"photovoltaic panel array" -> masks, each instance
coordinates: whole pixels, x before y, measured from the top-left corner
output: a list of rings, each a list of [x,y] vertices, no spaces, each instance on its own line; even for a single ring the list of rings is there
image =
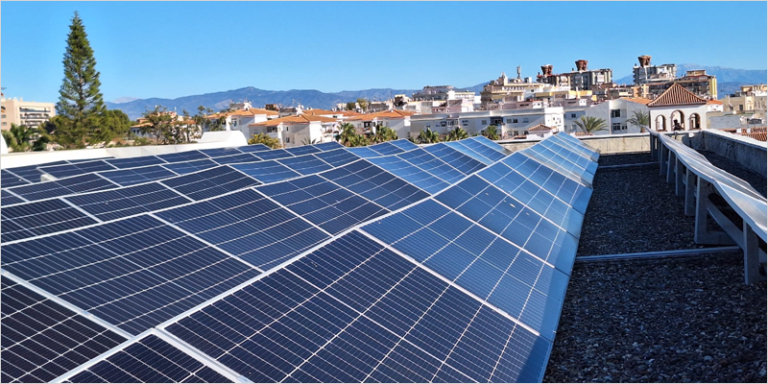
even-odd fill
[[[46,379],[24,376],[43,369],[48,360],[32,361],[17,373],[6,373],[6,354],[3,346],[3,377],[27,377],[32,381],[59,379],[69,382],[251,381],[256,382],[433,382],[528,382],[541,380],[553,341],[591,189],[576,172],[592,169],[598,155],[577,140],[554,135],[533,155],[511,154],[495,142],[479,137],[422,147],[403,140],[354,149],[325,142],[303,150],[206,151],[213,155],[238,156],[251,152],[262,161],[222,165],[125,187],[113,183],[107,190],[65,194],[3,209],[2,269],[8,284],[24,284],[65,304],[92,326],[109,325],[118,338],[93,356]],[[200,150],[177,165],[217,159]],[[15,188],[3,191],[3,199],[19,198]],[[43,346],[32,345],[33,352],[48,356]],[[169,164],[122,169],[134,171]],[[110,182],[98,174],[86,175]]]

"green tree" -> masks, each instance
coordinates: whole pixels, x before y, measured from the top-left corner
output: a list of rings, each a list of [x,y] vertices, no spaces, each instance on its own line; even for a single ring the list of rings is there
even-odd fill
[[[650,113],[646,113],[640,110],[635,110],[631,118],[627,119],[627,123],[640,128],[641,133],[645,131],[650,125]]]
[[[321,141],[318,139],[313,139],[305,138],[302,141],[303,146],[304,145],[308,145],[317,144]]]
[[[587,134],[592,134],[599,131],[606,130],[607,126],[605,119],[595,117],[591,116],[582,116],[579,120],[575,121],[575,124]]]
[[[358,98],[356,101],[356,102],[360,107],[363,111],[367,111],[368,107],[369,104],[367,99],[363,98]]]
[[[357,135],[355,127],[350,123],[345,122],[340,125],[339,128],[340,133],[339,138],[339,142],[344,145],[349,147],[352,140]]]
[[[432,131],[429,127],[425,130],[421,130],[417,138],[418,141],[422,144],[427,144],[436,143],[440,142],[440,137],[437,131]]]
[[[364,135],[358,135],[356,134],[350,139],[348,147],[357,147],[366,146],[371,144],[369,138]]]
[[[273,149],[281,148],[280,141],[276,138],[271,137],[263,133],[255,134],[252,138],[248,140],[248,144],[252,145],[255,144],[263,144]]]
[[[107,131],[111,133],[113,137],[108,141],[110,141],[115,138],[125,138],[130,130],[133,123],[128,116],[123,111],[115,109],[116,110],[107,110],[104,117],[103,124]]]
[[[346,103],[346,110],[349,111],[355,111],[357,106],[355,102],[351,101]]]
[[[378,143],[395,140],[399,140],[396,131],[387,126],[380,125],[376,127],[376,132],[373,136],[373,142]]]
[[[179,141],[177,136],[175,120],[166,107],[160,106],[156,106],[154,110],[150,111],[145,111],[143,115],[145,122],[140,128],[141,134],[154,136],[158,144],[175,144]]]
[[[101,124],[106,110],[100,90],[99,72],[95,68],[96,62],[82,22],[76,11],[70,27],[63,63],[64,67],[64,79],[59,92],[60,96],[56,108],[57,114],[62,117],[58,121],[55,137],[55,141],[68,148],[84,147],[88,143],[93,143],[111,140],[113,134],[110,130]]]
[[[491,140],[498,140],[500,139],[496,125],[490,125],[482,132],[483,136],[484,136]]]
[[[38,134],[38,130],[35,128],[30,128],[24,125],[17,125],[12,123],[10,129],[6,131],[2,131],[3,138],[5,139],[7,146],[15,152],[24,152],[32,149],[31,140]]]
[[[464,139],[466,139],[468,136],[467,132],[462,128],[460,127],[456,127],[448,133],[447,138],[446,136],[446,141],[456,141]]]

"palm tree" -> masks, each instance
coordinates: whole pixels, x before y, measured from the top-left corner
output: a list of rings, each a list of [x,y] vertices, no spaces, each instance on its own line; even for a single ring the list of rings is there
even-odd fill
[[[302,140],[302,144],[305,145],[319,144],[319,139],[313,139],[305,138]]]
[[[483,132],[483,136],[487,137],[490,140],[498,140],[500,139],[499,135],[499,131],[497,129],[495,125],[489,125]]]
[[[419,134],[417,140],[422,144],[427,144],[436,143],[440,142],[440,137],[437,131],[432,131],[429,127],[425,130],[421,130]]]
[[[370,145],[370,142],[368,138],[364,135],[359,135],[355,134],[355,135],[351,137],[348,147],[358,147]]]
[[[280,141],[276,138],[274,138],[268,135],[263,133],[258,134],[254,134],[252,138],[248,140],[248,145],[259,144],[263,144],[273,149],[281,148]]]
[[[592,134],[599,131],[606,130],[607,126],[605,119],[595,117],[591,116],[583,116],[578,120],[574,123],[580,128],[587,134]]]
[[[456,127],[448,133],[446,140],[447,141],[456,141],[468,138],[468,134],[467,133],[464,129],[460,127]]]
[[[35,128],[29,128],[24,125],[17,125],[12,123],[10,130],[1,132],[9,148],[16,152],[23,152],[31,149],[30,142],[39,131]]]
[[[376,128],[376,132],[373,138],[374,143],[379,143],[398,139],[396,132],[388,126],[379,126]]]
[[[635,110],[631,118],[627,119],[627,123],[628,123],[634,126],[640,127],[640,132],[642,133],[646,131],[644,130],[650,126],[650,113],[646,113],[640,110]]]
[[[349,144],[354,137],[357,136],[357,132],[355,130],[355,126],[350,123],[342,123],[339,127],[339,143],[340,143],[349,147]]]

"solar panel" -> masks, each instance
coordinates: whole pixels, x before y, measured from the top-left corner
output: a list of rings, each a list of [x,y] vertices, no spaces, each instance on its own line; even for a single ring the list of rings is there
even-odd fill
[[[3,188],[7,188],[20,185],[30,184],[30,182],[18,176],[7,170],[3,169],[4,170],[0,170],[0,174],[2,178],[0,180],[0,184]]]
[[[297,157],[277,160],[278,162],[303,175],[314,174],[330,169],[332,166],[314,155],[305,155]]]
[[[184,162],[194,160],[208,159],[208,156],[201,152],[196,150],[174,153],[159,155],[157,156],[169,163],[180,162]]]
[[[104,160],[108,163],[119,169],[133,168],[167,163],[162,159],[155,156],[143,156],[141,157],[124,158]]]
[[[282,158],[288,158],[294,156],[289,152],[284,149],[276,149],[268,151],[258,153],[258,157],[264,160],[270,160]]]
[[[235,148],[215,148],[211,149],[204,149],[199,151],[208,156],[212,158],[229,156],[234,155],[242,154],[242,152]]]
[[[3,276],[0,278],[2,286],[2,382],[48,382],[107,351],[125,340],[122,336],[93,322],[65,307]]]
[[[141,183],[170,178],[178,175],[162,166],[147,166],[147,167],[101,172],[99,172],[99,175],[121,186],[129,186]]]
[[[212,160],[222,165],[226,164],[245,163],[251,162],[260,161],[261,159],[255,155],[249,154],[240,154],[236,155],[219,157],[217,157]]]
[[[508,154],[508,151],[501,145],[496,142],[491,140],[486,137],[481,135],[482,136],[474,136],[469,139],[474,140],[503,154],[506,155]]]
[[[484,164],[489,165],[495,161],[471,149],[462,143],[466,140],[461,141],[454,141],[442,143],[451,148]]]
[[[172,164],[167,164],[163,165],[163,167],[170,170],[175,173],[179,175],[183,175],[215,167],[220,165],[212,160],[202,159],[204,160],[198,160],[178,163]]]
[[[600,156],[592,150],[587,148],[579,143],[575,143],[565,138],[570,135],[564,134],[558,134],[551,137],[550,140],[572,150],[572,151],[580,153],[591,160],[596,162]]]
[[[493,378],[499,381],[534,381],[542,372],[549,343],[443,281],[354,230],[322,248],[177,322],[167,326],[166,330],[254,382],[285,381],[357,382],[378,381],[386,382],[477,381]],[[525,363],[513,358],[516,354],[536,359]],[[476,342],[491,342],[492,348],[481,348]],[[485,333],[484,338],[474,339],[477,333]]]
[[[431,194],[439,191],[447,187],[447,183],[404,160],[396,156],[389,156],[391,157],[369,158],[368,160],[395,175],[409,182]]]
[[[388,142],[384,142],[368,147],[368,148],[382,155],[390,155],[404,152],[404,150]]]
[[[64,199],[102,221],[109,221],[139,214],[189,203],[191,200],[156,182],[105,191],[67,197]]]
[[[94,160],[96,161],[91,161],[74,164],[70,164],[51,166],[39,167],[38,169],[43,172],[53,176],[57,178],[61,178],[80,175],[99,171],[112,170],[117,168],[103,160]]]
[[[396,156],[414,165],[428,173],[450,184],[452,184],[465,177],[466,175],[455,168],[442,161],[423,149],[420,149],[400,154]]]
[[[301,174],[276,161],[272,160],[273,161],[264,161],[251,163],[237,164],[232,164],[231,167],[263,183],[270,183],[302,176]]]
[[[187,231],[264,270],[268,269],[327,239],[329,236],[318,228],[252,190],[247,190],[226,196],[157,213],[159,217]]]
[[[78,383],[104,383],[108,382],[137,383],[152,383],[169,382],[192,383],[216,383],[233,382],[224,376],[155,335],[150,334],[127,346],[123,349],[70,378],[67,382]]]
[[[161,182],[165,185],[194,200],[199,200],[217,196],[229,192],[255,185],[261,184],[254,179],[228,166],[221,166],[214,168],[199,172],[164,180]]]
[[[485,167],[485,164],[470,157],[442,143],[425,147],[424,150],[450,165],[454,168],[465,174],[471,174]]]
[[[271,148],[263,144],[252,144],[250,145],[238,147],[237,148],[240,152],[247,153],[251,153],[267,151],[271,150]]]
[[[0,198],[0,205],[5,206],[21,203],[25,202],[26,201],[18,197],[10,192],[4,189],[0,191],[2,194]]]
[[[572,136],[564,133],[560,133],[555,136],[564,141],[567,141],[588,151],[593,155],[593,160],[597,162],[597,157],[594,156],[599,156],[599,153],[595,151],[584,143],[583,141]]]
[[[352,147],[350,148],[346,148],[348,151],[360,157],[367,158],[374,157],[378,157],[383,156],[379,153],[374,151],[367,147]]]
[[[574,163],[581,168],[594,175],[597,169],[597,163],[591,160],[591,158],[587,157],[583,154],[563,146],[552,140],[545,140],[540,143],[542,147],[546,148],[564,158]]]
[[[106,156],[104,157],[100,157],[84,159],[66,160],[60,162],[64,163],[77,164],[77,163],[88,162],[96,160],[103,160],[112,159],[115,157],[110,156]],[[49,163],[45,165],[53,165]]]
[[[58,199],[53,199],[3,208],[1,213],[2,217],[2,241],[6,242],[80,227],[98,223],[94,219],[72,206]]]
[[[404,150],[404,151],[408,151],[419,148],[419,146],[410,141],[406,139],[398,139],[400,140],[390,141],[389,143],[398,147]]]
[[[50,198],[66,195],[114,188],[118,186],[110,181],[95,174],[89,174],[52,181],[33,184],[15,187],[11,189],[15,194],[24,198],[30,201],[40,200]]]
[[[258,191],[275,200],[319,227],[332,234],[337,234],[350,227],[362,222],[387,213],[388,210],[357,195],[335,184],[316,175],[312,175],[289,181],[257,187]]]
[[[330,151],[342,148],[344,146],[337,142],[333,141],[334,142],[330,142],[315,144],[313,144],[314,147],[324,152]]]
[[[320,176],[336,183],[388,209],[393,210],[429,197],[429,194],[364,160],[360,160],[355,163],[320,174]]]
[[[314,147],[316,146],[310,145],[305,145],[303,146],[295,147],[286,149],[286,151],[294,156],[300,156],[302,155],[314,153],[321,152],[321,149]]]
[[[528,157],[544,165],[545,165],[563,175],[586,186],[591,187],[594,175],[589,173],[584,169],[579,167],[570,161],[545,149],[543,150],[538,149],[532,150],[535,147],[531,147],[517,152],[513,155],[520,155]],[[505,159],[506,161],[510,159]]]
[[[2,267],[31,283],[133,334],[138,334],[257,275],[257,271],[213,248],[149,216],[145,215],[39,239],[2,246]]]
[[[489,159],[493,162],[497,161],[505,157],[505,154],[482,143],[478,141],[473,139],[465,140],[459,142],[472,150]]]
[[[314,155],[334,167],[345,165],[355,161],[361,158],[361,157],[354,154],[343,148],[339,148],[341,149],[331,150],[332,151],[318,153]]]

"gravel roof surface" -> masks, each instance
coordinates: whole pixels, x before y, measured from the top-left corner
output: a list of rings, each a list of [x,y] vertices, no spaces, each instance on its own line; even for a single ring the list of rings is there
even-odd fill
[[[545,382],[766,382],[766,283],[745,285],[743,281],[743,257],[741,251],[728,254],[700,256],[696,258],[585,263],[577,263],[573,270],[554,345],[544,379]]]
[[[703,155],[714,165],[746,181],[764,196],[766,196],[767,184],[766,176],[750,170],[744,167],[737,162],[734,161],[719,155],[713,152],[700,150],[699,152]]]
[[[684,198],[674,196],[674,185],[666,183],[665,178],[659,175],[658,164],[638,167],[609,169],[599,169],[595,176],[593,184],[593,194],[585,218],[579,244],[577,256],[628,253],[699,248],[694,242],[694,217],[684,216]],[[632,164],[653,161],[648,153],[638,155],[606,155],[599,158],[599,165]]]

